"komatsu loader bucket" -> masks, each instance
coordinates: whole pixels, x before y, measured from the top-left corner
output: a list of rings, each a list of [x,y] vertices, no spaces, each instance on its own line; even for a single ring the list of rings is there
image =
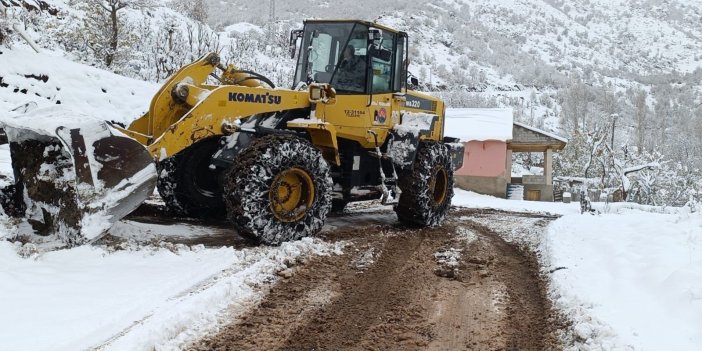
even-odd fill
[[[38,110],[29,115],[0,121],[7,134],[10,149],[15,182],[14,191],[17,201],[24,210],[20,230],[43,236],[55,235],[70,246],[77,245],[96,239],[116,222],[138,207],[154,190],[157,177],[154,161],[143,145],[121,133],[106,122],[83,116],[78,116],[55,110]]]

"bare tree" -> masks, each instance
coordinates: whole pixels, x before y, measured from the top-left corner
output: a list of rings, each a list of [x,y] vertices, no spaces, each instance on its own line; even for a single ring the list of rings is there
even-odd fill
[[[83,25],[85,32],[85,38],[87,46],[91,49],[98,58],[102,59],[107,67],[112,66],[120,51],[128,42],[128,24],[123,15],[124,10],[128,8],[142,8],[150,5],[150,0],[86,0],[80,5],[85,12],[85,17]]]
[[[647,99],[648,93],[644,90],[640,90],[635,93],[634,100],[634,116],[636,139],[636,145],[638,149],[637,153],[641,154],[645,147],[646,135],[648,127],[648,119],[649,111],[647,103]]]
[[[587,133],[587,119],[589,115],[589,105],[592,98],[588,85],[587,85],[580,81],[574,82],[570,87],[559,93],[561,102],[563,109],[564,125],[569,128],[575,133],[579,132],[581,130]]]
[[[0,44],[1,46],[9,35],[9,21],[7,15],[7,10],[5,6],[1,2],[0,4],[0,18],[2,18],[2,21],[0,21]]]

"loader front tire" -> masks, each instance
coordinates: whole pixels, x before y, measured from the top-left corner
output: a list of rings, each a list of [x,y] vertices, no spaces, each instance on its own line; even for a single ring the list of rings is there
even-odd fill
[[[292,135],[268,135],[255,140],[239,155],[225,177],[224,188],[228,216],[241,235],[267,245],[274,245],[312,235],[321,230],[331,207],[331,191],[333,186],[328,165],[322,156],[321,152],[307,141]]]
[[[431,141],[422,141],[420,145],[412,169],[401,173],[399,181],[399,186],[402,192],[398,203],[394,209],[400,221],[407,224],[432,227],[440,225],[443,221],[450,207],[453,192],[454,174],[449,150],[445,145]]]
[[[158,166],[158,176],[157,188],[166,205],[167,210],[177,216],[200,218],[222,218],[225,214],[225,207],[222,195],[222,188],[218,179],[219,171],[210,167],[212,155],[216,152],[219,146],[219,138],[210,138],[192,145],[174,156],[160,162]]]

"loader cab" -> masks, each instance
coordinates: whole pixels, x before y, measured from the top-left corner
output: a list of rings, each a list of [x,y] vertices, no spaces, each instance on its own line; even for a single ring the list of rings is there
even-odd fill
[[[399,92],[405,87],[406,77],[407,34],[374,23],[362,21],[305,21],[304,30],[291,32],[291,48],[298,53],[294,87],[298,87],[302,83],[308,84],[314,82],[331,84],[339,95],[360,95]],[[295,46],[297,39],[303,39],[299,48]]]

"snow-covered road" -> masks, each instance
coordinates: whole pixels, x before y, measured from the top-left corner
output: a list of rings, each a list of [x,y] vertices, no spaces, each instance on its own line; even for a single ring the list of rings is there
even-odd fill
[[[175,349],[217,327],[223,320],[244,312],[265,294],[265,287],[286,264],[302,256],[341,253],[343,242],[331,243],[316,239],[307,239],[275,248],[240,245],[235,241],[223,241],[224,247],[207,245],[208,236],[221,234],[217,230],[190,223],[143,223],[126,219],[111,231],[118,241],[55,251],[33,253],[27,246],[0,240],[0,339],[6,349],[39,350],[69,350],[99,348],[110,350]],[[591,350],[697,350],[702,338],[702,214],[684,209],[663,209],[626,204],[594,205],[602,213],[581,215],[577,204],[541,203],[503,200],[458,190],[453,204],[477,208],[556,213],[563,216],[552,222],[542,234],[505,230],[511,224],[494,219],[481,225],[500,227],[507,240],[523,243],[539,253],[544,274],[550,278],[549,293],[556,307],[574,322],[567,341],[572,349]],[[356,212],[372,220],[393,215],[387,208],[357,208]],[[359,220],[353,214],[333,220],[327,231]],[[3,228],[0,236],[9,234],[10,228]]]

